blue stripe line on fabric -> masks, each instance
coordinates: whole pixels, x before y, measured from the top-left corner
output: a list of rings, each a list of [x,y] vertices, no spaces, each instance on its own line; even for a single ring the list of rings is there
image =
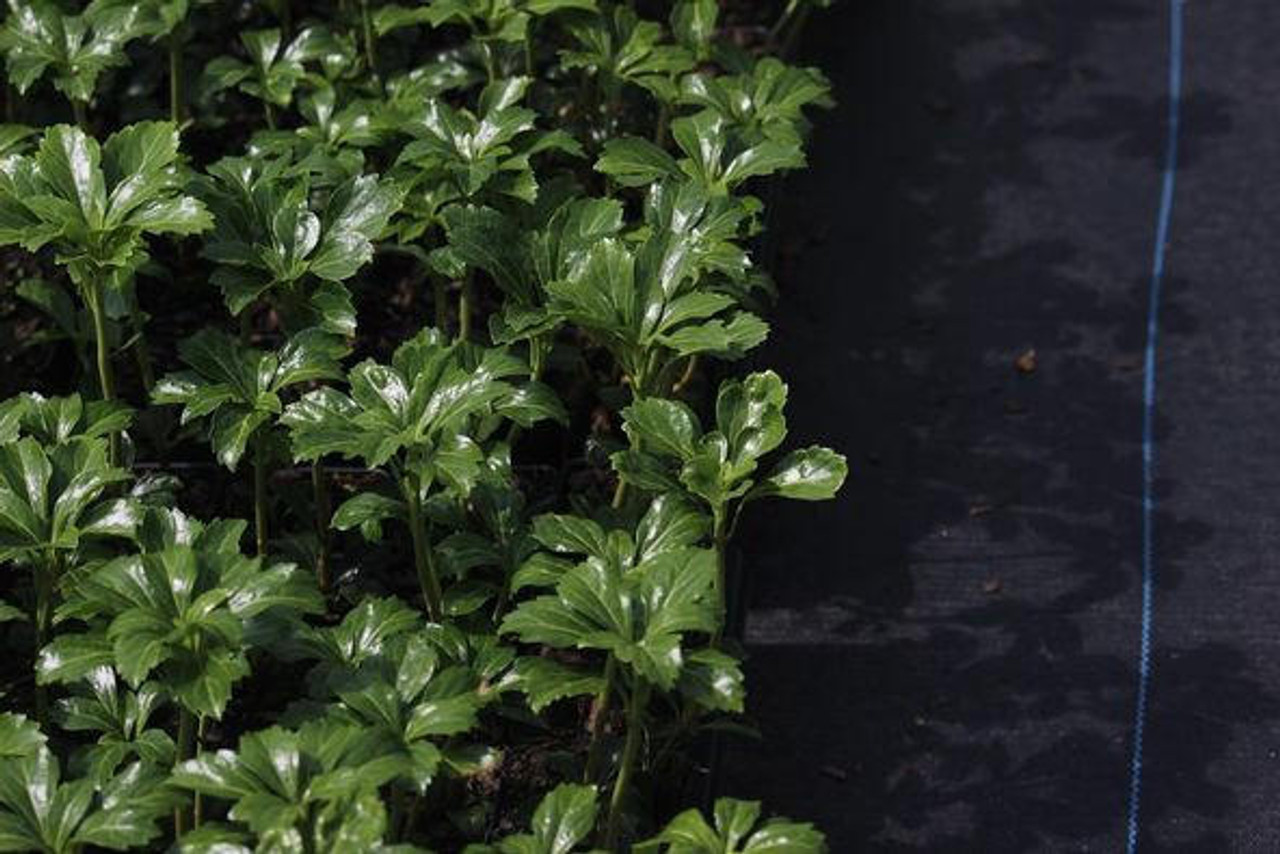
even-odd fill
[[[1127,828],[1127,852],[1136,854],[1138,846],[1144,760],[1144,740],[1152,675],[1153,598],[1155,582],[1154,522],[1156,503],[1154,484],[1156,457],[1155,423],[1156,407],[1156,357],[1158,341],[1158,320],[1175,187],[1178,153],[1179,121],[1182,92],[1183,36],[1183,0],[1170,0],[1167,139],[1148,303],[1144,373],[1142,438],[1141,589],[1141,618],[1137,693],[1134,713]]]

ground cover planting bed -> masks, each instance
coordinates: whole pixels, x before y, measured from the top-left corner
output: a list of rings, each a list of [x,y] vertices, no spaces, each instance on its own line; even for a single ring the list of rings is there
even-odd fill
[[[367,851],[824,851],[822,830],[715,784],[720,757],[751,732],[739,634],[742,580],[753,565],[739,547],[760,503],[829,500],[847,477],[841,453],[787,436],[788,384],[751,354],[767,338],[772,307],[787,297],[761,262],[777,179],[803,167],[811,125],[834,102],[825,76],[788,58],[808,20],[826,4],[602,3],[595,0],[438,0],[424,4],[10,0],[0,35],[8,79],[0,138],[0,335],[6,395],[0,407],[0,627],[8,654],[0,668],[0,850]]]

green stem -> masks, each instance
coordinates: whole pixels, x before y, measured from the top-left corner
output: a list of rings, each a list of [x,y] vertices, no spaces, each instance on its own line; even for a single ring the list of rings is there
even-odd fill
[[[34,585],[36,598],[33,619],[35,630],[35,657],[38,661],[40,651],[50,640],[52,624],[54,591],[58,569],[58,559],[55,553],[51,553],[46,560],[38,563],[35,567]],[[47,687],[37,679],[35,687],[35,699],[36,717],[42,728],[47,728],[49,724],[49,704]]]
[[[470,340],[472,321],[472,315],[475,296],[474,291],[473,271],[469,270],[462,280],[458,304],[459,322],[458,340],[465,341]]]
[[[525,72],[526,76],[532,77],[534,73],[534,58],[533,54],[534,36],[538,19],[535,17],[530,17],[523,45],[523,49]]]
[[[615,510],[620,510],[625,503],[627,491],[627,485],[625,481],[619,478],[615,488],[611,503],[611,508]]]
[[[267,125],[270,130],[275,130],[277,126],[274,110],[272,106],[269,102],[264,100],[263,102],[265,117]]]
[[[408,508],[409,522],[414,552],[415,566],[429,619],[439,622],[442,618],[442,590],[434,563],[434,557],[422,509],[418,485],[415,478],[407,475],[402,482],[402,491]]]
[[[329,530],[331,515],[331,508],[328,485],[328,479],[321,461],[318,459],[312,463],[311,472],[315,510],[315,521],[318,543],[316,561],[316,571],[317,583],[322,593],[328,593],[330,588],[329,565],[329,551],[330,543]]]
[[[101,396],[104,401],[111,401],[115,399],[114,383],[107,331],[105,309],[103,304],[101,283],[92,280],[85,288],[85,297],[93,320],[97,363]],[[109,463],[114,466],[119,462],[119,434],[112,432],[109,437]]]
[[[530,379],[533,383],[540,381],[544,369],[547,352],[550,348],[550,343],[545,335],[534,335],[528,341],[529,351]],[[522,433],[522,429],[519,423],[512,421],[509,427],[506,439],[507,446],[513,449]]]
[[[76,99],[72,99],[71,102],[73,113],[74,123],[83,131],[88,133],[88,126],[86,106],[86,102]]]
[[[267,468],[267,433],[264,429],[255,436],[254,482],[255,535],[256,553],[259,557],[265,556],[267,551],[268,523]]]
[[[196,726],[195,716],[184,707],[180,707],[179,712],[177,743],[177,760],[181,762],[193,758]],[[176,806],[174,810],[175,837],[179,838],[190,829],[189,817],[186,810],[181,806]]]
[[[376,39],[374,35],[372,23],[367,0],[361,0],[361,19],[363,38],[363,44],[366,62],[370,73],[376,81],[377,75]]]
[[[718,646],[725,630],[728,619],[727,574],[726,570],[728,537],[727,517],[723,507],[717,506],[713,512],[714,521],[713,532],[714,548],[716,556],[717,573],[715,586],[718,617],[717,629],[713,637],[713,646]]]
[[[207,719],[202,713],[197,719],[194,754],[197,758],[202,752]],[[203,800],[201,792],[195,792],[193,799],[193,808],[192,812],[193,822],[193,828],[199,828],[203,819]]]
[[[143,314],[137,300],[135,284],[135,292],[131,297],[129,305],[131,323],[133,327],[134,335],[133,353],[139,370],[139,374],[148,398],[155,383],[154,371],[151,357],[145,334],[145,323]]]
[[[654,143],[660,147],[665,147],[670,117],[670,108],[664,100],[660,105],[653,137]]]
[[[621,829],[623,807],[635,769],[643,736],[643,720],[649,693],[648,683],[638,675],[629,700],[628,711],[627,732],[619,769],[612,792],[604,843],[604,849],[611,851],[619,850],[617,845]]]
[[[493,82],[497,77],[496,65],[491,42],[487,41],[481,41],[479,45],[482,61],[484,65],[488,82]]]
[[[776,45],[779,37],[791,21],[800,5],[801,0],[789,0],[782,14],[769,32],[768,37],[768,41],[770,45]]]
[[[685,368],[681,376],[672,387],[672,394],[677,395],[681,393],[692,380],[696,372],[698,364],[698,354],[693,354],[688,357]]]
[[[613,655],[609,653],[604,670],[604,683],[599,694],[594,699],[592,709],[591,732],[587,758],[583,777],[584,783],[591,784],[597,777],[603,750],[603,733],[608,714],[617,674],[617,663]]]
[[[184,110],[182,93],[183,85],[183,60],[182,51],[185,39],[183,23],[178,23],[170,33],[167,39],[169,66],[169,108],[171,121],[177,126],[182,124]]]
[[[434,323],[437,330],[444,334],[447,328],[448,322],[447,299],[447,284],[441,277],[433,277],[433,297]]]

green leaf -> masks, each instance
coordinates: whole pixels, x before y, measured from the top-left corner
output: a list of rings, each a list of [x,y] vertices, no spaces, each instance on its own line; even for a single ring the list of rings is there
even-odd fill
[[[404,501],[372,492],[362,492],[345,501],[334,514],[331,523],[334,528],[344,531],[360,526],[366,538],[375,541],[381,538],[381,522],[387,519],[405,520],[407,516],[406,506]]]
[[[535,811],[532,820],[533,835],[538,845],[538,850],[550,854],[570,854],[576,846],[588,837],[594,827],[597,810],[597,791],[594,786],[569,784],[565,783],[558,786],[545,796]]]
[[[260,428],[271,419],[270,411],[254,410],[247,411],[233,407],[223,407],[214,413],[210,423],[209,437],[212,448],[218,461],[227,468],[234,471],[252,439]]]
[[[776,464],[768,476],[758,483],[748,496],[752,498],[775,495],[780,497],[804,500],[826,500],[834,497],[842,485],[847,474],[847,464],[843,456],[823,447],[811,446],[788,454]]]
[[[701,59],[705,59],[709,52],[709,47],[716,30],[719,8],[716,0],[680,0],[673,8],[670,16],[672,31],[679,42]]]
[[[102,147],[78,128],[60,124],[46,130],[34,156],[10,155],[0,173],[0,242],[19,243],[31,251],[52,241],[57,257],[77,284],[98,286],[126,281],[146,259],[143,235],[165,233],[188,234],[204,230],[212,223],[201,201],[186,195],[177,165],[177,132],[169,122],[145,122],[118,130]]]
[[[592,520],[581,517],[555,514],[543,514],[533,520],[533,537],[546,548],[559,553],[588,555],[606,559],[610,552],[606,534],[599,524]]]
[[[143,846],[158,834],[156,820],[173,806],[173,799],[155,792],[163,781],[163,772],[135,765],[105,783],[97,794],[92,780],[63,781],[56,757],[43,745],[29,755],[0,762],[0,849],[18,851],[34,850],[70,854],[86,845],[95,845],[118,850]]]
[[[702,433],[696,417],[684,403],[658,398],[648,398],[637,401],[623,410],[624,429],[634,445],[642,445],[657,453],[682,459],[693,457],[696,442]]]
[[[739,661],[727,654],[713,649],[697,650],[689,655],[681,672],[678,686],[680,693],[707,710],[735,713],[743,713],[745,695],[744,678]]]
[[[27,719],[24,714],[0,713],[0,756],[6,761],[32,755],[45,744],[47,738],[40,730],[39,725]]]
[[[666,493],[655,498],[640,521],[636,530],[638,559],[642,562],[667,552],[681,550],[698,544],[711,534],[710,520],[688,499],[677,493]]]
[[[556,701],[568,697],[598,694],[603,686],[603,677],[599,674],[568,666],[548,658],[523,657],[517,660],[515,667],[515,687],[526,695],[530,708],[535,712],[539,713]]]
[[[595,165],[595,170],[611,177],[621,185],[631,187],[645,186],[660,180],[679,174],[679,168],[674,158],[661,148],[649,141],[638,137],[622,137],[606,141],[603,153]]]
[[[5,54],[10,82],[23,94],[39,79],[49,72],[56,88],[72,100],[87,102],[93,96],[99,76],[107,69],[127,63],[124,46],[128,41],[142,34],[135,17],[124,10],[97,10],[93,4],[81,15],[64,15],[55,3],[45,0],[9,0],[11,10],[0,33],[0,48]]]
[[[768,325],[757,316],[748,312],[737,312],[727,323],[719,319],[695,326],[687,326],[661,336],[660,340],[679,354],[685,356],[703,353],[711,353],[726,359],[740,358],[745,352],[763,343],[768,333]]]
[[[781,818],[772,818],[759,825],[760,803],[721,798],[714,803],[714,829],[697,809],[691,809],[677,815],[656,837],[641,844],[642,850],[651,851],[663,850],[675,854],[721,854],[725,852],[776,852],[780,854],[824,854],[827,850],[825,836],[808,824],[795,823]]]
[[[372,240],[380,235],[401,204],[400,191],[388,183],[380,184],[376,175],[361,175],[337,188],[330,199],[326,213],[326,223],[318,250],[310,263],[310,273],[333,282],[347,279],[372,258],[373,250]]]
[[[111,666],[114,661],[113,646],[104,633],[61,634],[39,651],[36,672],[38,684],[64,683],[77,681],[97,669]]]

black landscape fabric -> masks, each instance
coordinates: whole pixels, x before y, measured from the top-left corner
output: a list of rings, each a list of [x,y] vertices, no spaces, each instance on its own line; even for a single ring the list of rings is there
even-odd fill
[[[824,440],[850,455],[850,480],[836,503],[755,508],[744,547],[751,587],[748,620],[750,707],[766,741],[727,743],[722,790],[821,825],[836,851],[1117,851],[1125,848],[1141,602],[1142,390],[1147,301],[1167,127],[1170,8],[1165,0],[848,0],[815,17],[801,55],[830,73],[840,106],[819,118],[809,171],[792,178],[781,193],[776,269],[786,296],[774,318],[777,343],[760,356],[791,381],[792,441]],[[1154,642],[1139,841],[1141,851],[1280,851],[1280,834],[1280,402],[1280,5],[1270,0],[1197,0],[1187,3],[1180,162],[1159,325]]]

